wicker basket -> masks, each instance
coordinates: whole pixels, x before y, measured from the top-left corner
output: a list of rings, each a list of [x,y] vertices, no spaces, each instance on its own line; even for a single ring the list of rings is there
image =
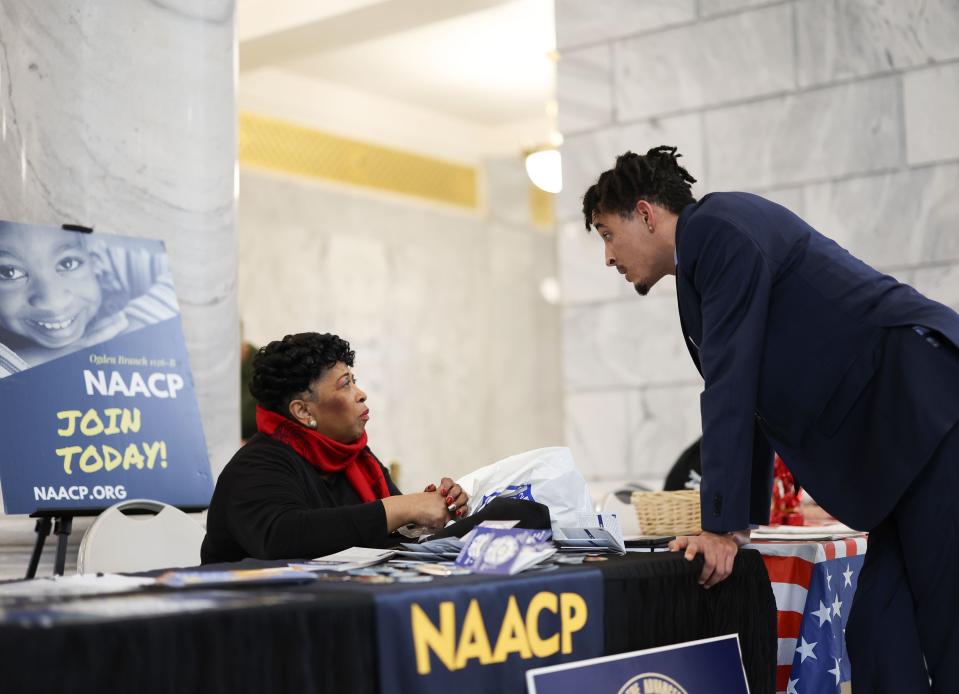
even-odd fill
[[[700,494],[698,490],[684,490],[680,491],[635,492],[630,496],[637,515],[641,534],[648,536],[691,535],[701,533]]]

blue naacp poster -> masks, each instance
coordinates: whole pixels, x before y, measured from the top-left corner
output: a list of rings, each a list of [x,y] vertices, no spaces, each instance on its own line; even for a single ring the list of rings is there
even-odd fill
[[[530,668],[602,655],[604,646],[603,591],[602,574],[597,569],[518,577],[507,580],[482,579],[466,583],[441,584],[415,591],[378,591],[375,596],[380,691],[384,694],[415,692],[422,694],[458,694],[524,691],[524,673]]]
[[[207,506],[212,492],[212,479],[183,336],[176,295],[162,242],[94,234],[0,221],[0,479],[5,513],[98,510],[125,498],[150,498],[181,506]]]
[[[625,694],[749,694],[737,634],[724,636],[594,659],[581,662],[530,670],[526,676],[528,694],[579,694],[590,691]]]

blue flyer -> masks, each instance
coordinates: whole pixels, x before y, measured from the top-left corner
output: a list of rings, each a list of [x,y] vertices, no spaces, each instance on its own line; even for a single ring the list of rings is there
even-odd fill
[[[627,694],[643,694],[651,691],[660,694],[749,694],[737,634],[723,636],[684,643],[528,670],[526,676],[528,694],[577,694],[588,691]]]
[[[5,513],[89,511],[103,509],[122,499],[146,497],[182,507],[206,507],[212,492],[212,478],[172,278],[163,242],[0,221],[0,442],[0,480]]]
[[[545,529],[536,530],[513,528],[499,528],[478,526],[468,534],[468,540],[454,562],[458,565],[467,568],[476,573],[498,574],[507,575],[517,573],[544,560],[556,552],[550,540],[552,531]]]

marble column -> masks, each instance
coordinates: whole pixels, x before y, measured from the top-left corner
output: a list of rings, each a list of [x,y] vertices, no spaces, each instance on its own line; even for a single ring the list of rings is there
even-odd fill
[[[236,192],[235,45],[233,0],[40,0],[5,0],[0,7],[0,218],[45,224],[75,223],[95,227],[95,232],[163,239],[171,260],[213,473],[223,467],[239,441],[238,364],[239,332],[236,299],[236,240],[234,221]],[[11,540],[0,531],[0,545]]]

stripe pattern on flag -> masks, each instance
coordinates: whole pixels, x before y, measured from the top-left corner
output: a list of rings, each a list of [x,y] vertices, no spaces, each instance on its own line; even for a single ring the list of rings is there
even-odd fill
[[[850,670],[843,634],[851,608],[857,580],[866,549],[866,536],[818,542],[759,542],[749,545],[762,553],[777,604],[777,624],[778,650],[776,676],[776,694],[794,694],[813,691],[837,691],[840,682],[850,680]]]

